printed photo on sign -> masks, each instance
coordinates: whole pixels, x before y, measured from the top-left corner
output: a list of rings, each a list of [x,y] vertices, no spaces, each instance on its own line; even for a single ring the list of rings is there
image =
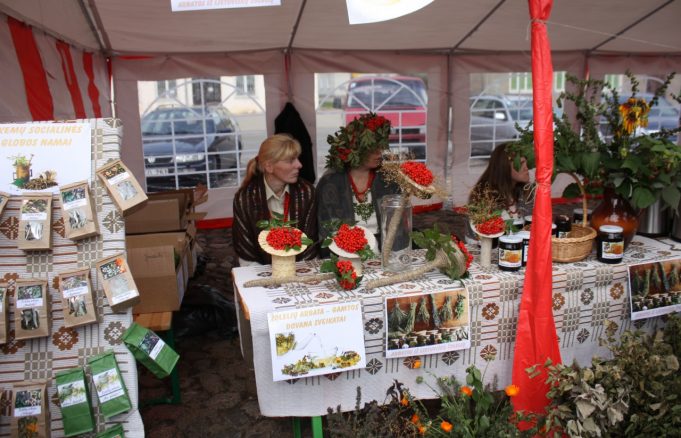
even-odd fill
[[[126,272],[123,258],[116,258],[116,259],[101,266],[100,268],[104,279],[107,280],[120,274]]]
[[[62,408],[86,402],[86,389],[83,381],[75,381],[70,383],[59,385],[57,389],[61,408]]]
[[[74,188],[61,192],[63,208],[70,209],[79,206],[85,205],[86,189],[83,187],[74,187]]]
[[[443,352],[470,348],[470,325],[468,295],[466,288],[453,290],[385,299],[385,319],[388,323],[385,340],[386,358],[403,357],[422,354],[434,354]]]
[[[0,143],[3,155],[0,159],[0,191],[6,191],[16,195],[30,191],[59,193],[58,187],[82,180],[91,180],[91,129],[89,123],[76,123],[14,124],[0,124]]]
[[[42,391],[38,389],[39,390],[34,390],[18,391],[16,395],[14,414],[15,417],[20,417],[38,415],[41,413]]]
[[[268,324],[270,336],[272,358],[273,376],[274,381],[278,381],[334,373],[341,371],[364,368],[366,363],[361,305],[360,301],[343,303],[277,312],[268,313]]]
[[[628,278],[630,294],[631,316],[632,320],[644,319],[675,312],[681,311],[681,259],[665,260],[667,261],[642,263],[628,266]]]

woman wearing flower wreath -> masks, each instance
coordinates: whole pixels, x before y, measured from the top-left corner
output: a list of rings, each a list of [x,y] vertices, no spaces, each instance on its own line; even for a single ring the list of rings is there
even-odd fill
[[[497,209],[502,211],[502,218],[507,219],[522,218],[527,205],[527,198],[524,187],[529,183],[530,179],[526,158],[521,158],[521,165],[519,170],[515,169],[513,162],[506,150],[508,143],[504,143],[497,146],[492,153],[487,167],[469,194],[469,203],[474,202],[487,191],[491,192],[498,200]]]
[[[350,223],[356,223],[367,229],[380,239],[380,226],[379,207],[381,198],[386,195],[399,193],[398,187],[386,181],[378,170],[382,162],[382,153],[389,148],[390,122],[385,118],[369,112],[354,120],[327,139],[331,147],[327,156],[326,166],[328,170],[317,184],[318,208],[318,220],[320,224],[335,219]],[[325,239],[330,231],[320,228],[320,238]]]
[[[233,206],[234,221],[233,228],[233,239],[240,266],[247,266],[255,264],[271,264],[271,256],[261,248],[258,242],[259,229],[256,224],[260,221],[273,219],[274,214],[280,215],[284,221],[292,221],[293,225],[314,241],[317,236],[317,221],[315,187],[299,177],[299,172],[302,166],[298,158],[301,152],[301,147],[297,140],[285,134],[276,134],[266,139],[261,145],[257,156],[249,161],[243,183],[235,195]],[[316,246],[311,245],[308,249],[297,256],[297,260],[306,260],[314,258],[317,254]]]

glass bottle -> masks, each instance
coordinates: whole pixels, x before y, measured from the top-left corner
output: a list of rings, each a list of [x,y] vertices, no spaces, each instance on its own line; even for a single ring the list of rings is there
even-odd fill
[[[381,247],[383,267],[384,270],[396,272],[408,269],[411,265],[411,238],[410,234],[412,230],[412,206],[408,197],[404,197],[400,194],[388,195],[382,198],[380,206],[381,220]],[[392,243],[389,248],[387,246]]]

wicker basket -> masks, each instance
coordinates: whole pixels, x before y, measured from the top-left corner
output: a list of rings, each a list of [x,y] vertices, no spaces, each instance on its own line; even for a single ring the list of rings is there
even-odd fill
[[[594,240],[597,234],[593,228],[582,225],[573,224],[568,238],[562,238],[552,237],[552,260],[556,262],[573,262],[581,260],[585,258],[591,253]]]

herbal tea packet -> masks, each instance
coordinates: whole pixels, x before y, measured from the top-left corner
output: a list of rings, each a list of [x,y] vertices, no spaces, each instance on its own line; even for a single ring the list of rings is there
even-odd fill
[[[96,435],[96,438],[125,438],[123,426],[120,424],[116,424],[116,425]]]
[[[18,340],[22,340],[47,336],[50,334],[51,317],[49,295],[47,287],[47,281],[41,280],[17,280],[15,286],[15,305],[14,309],[15,337]]]
[[[99,168],[96,172],[99,178],[106,187],[114,202],[121,211],[124,216],[130,213],[144,204],[147,200],[147,196],[135,178],[133,174],[125,165],[121,160],[115,160]]]
[[[179,359],[179,355],[172,349],[154,332],[135,323],[133,323],[123,335],[123,341],[128,349],[131,351],[135,358],[151,371],[157,378],[165,378],[171,373],[176,364]]]
[[[46,382],[42,381],[26,381],[14,384],[13,389],[12,403],[13,411],[10,428],[10,436],[15,437],[49,438],[50,422],[49,411],[47,404]]]
[[[19,230],[18,241],[17,245],[20,250],[50,250],[52,245],[51,238],[52,194],[24,194],[21,199]]]
[[[67,437],[93,431],[95,427],[89,395],[84,372],[82,368],[73,368],[57,373],[55,378],[60,405],[64,430],[64,435]]]
[[[101,260],[97,262],[97,271],[106,295],[110,306],[114,312],[121,312],[141,301],[138,289],[135,283],[123,253],[120,254]]]
[[[3,211],[8,202],[11,195],[8,193],[0,191],[0,216],[1,216]]]
[[[87,359],[91,369],[92,378],[97,394],[100,406],[100,410],[106,419],[118,414],[128,411],[132,406],[116,360],[114,352],[112,350],[100,355]]]
[[[75,327],[97,322],[97,316],[94,303],[90,278],[90,269],[81,269],[59,273],[59,287],[62,305],[64,320],[65,327]]]
[[[71,184],[59,187],[62,207],[61,211],[65,230],[65,237],[74,240],[85,238],[98,234],[98,223],[93,204],[88,181],[81,181],[76,183]]]
[[[7,293],[8,285],[7,283],[0,283],[0,344],[5,344],[8,340],[9,326],[8,315],[9,317],[8,302],[8,297]]]

